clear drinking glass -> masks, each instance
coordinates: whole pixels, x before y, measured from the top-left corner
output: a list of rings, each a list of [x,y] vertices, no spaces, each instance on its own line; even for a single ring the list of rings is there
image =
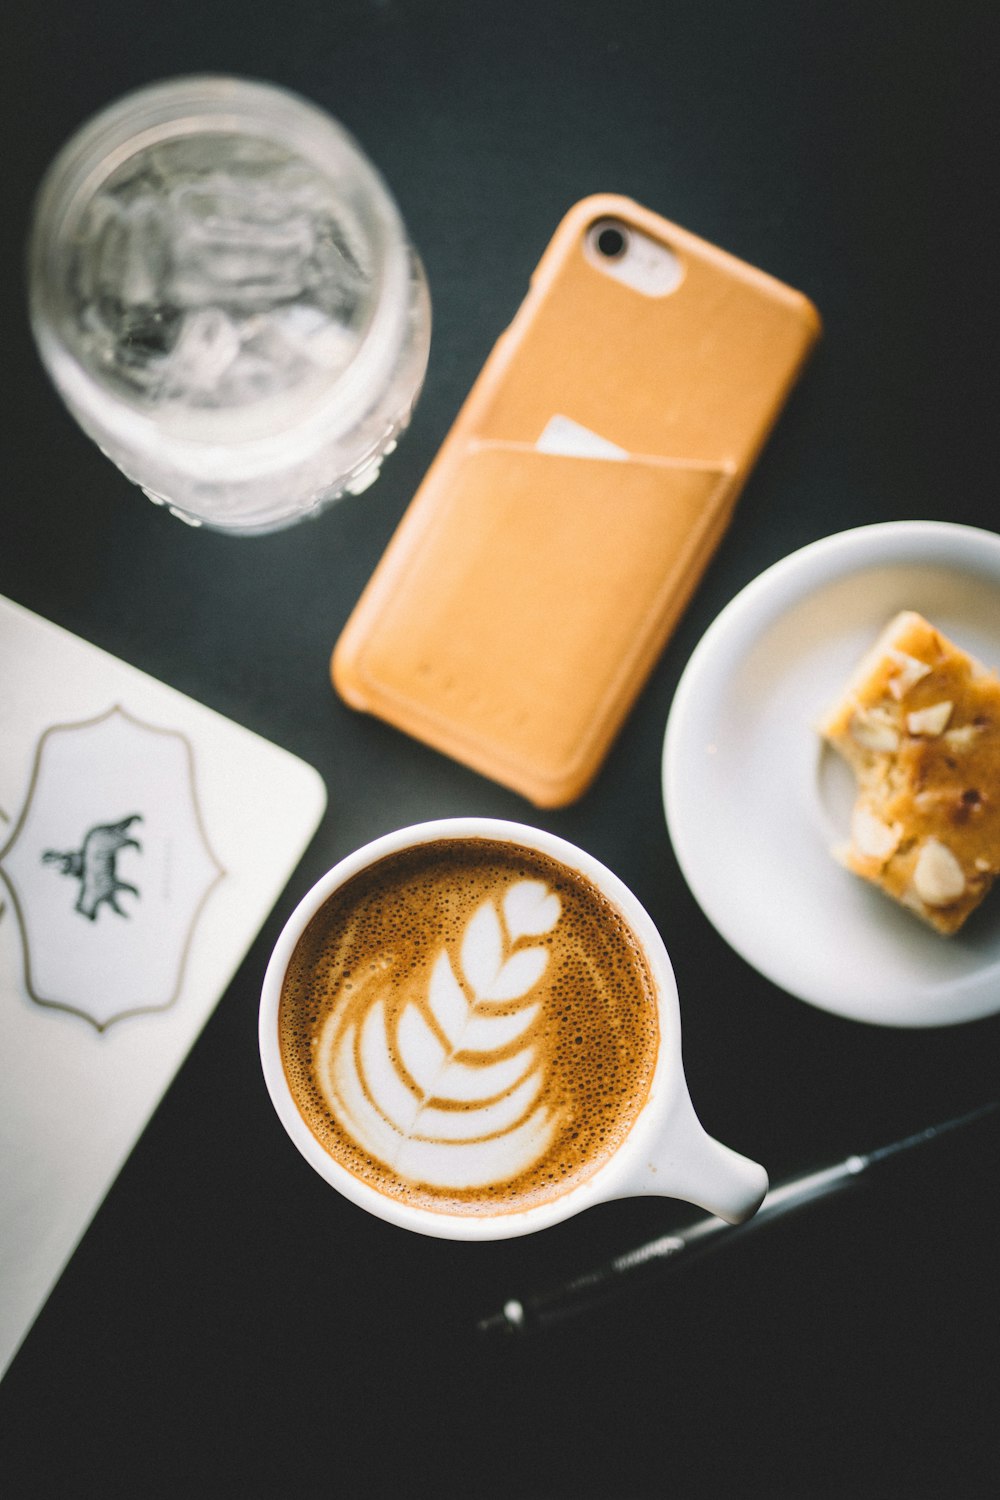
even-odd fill
[[[408,421],[427,367],[431,308],[424,276],[393,199],[375,169],[341,126],[314,105],[272,85],[224,77],[192,77],[156,84],[125,97],[86,123],[57,156],[40,186],[29,249],[31,319],[41,357],[70,412],[110,459],[151,498],[190,524],[243,533],[271,531],[314,512],[339,495],[365,489]]]

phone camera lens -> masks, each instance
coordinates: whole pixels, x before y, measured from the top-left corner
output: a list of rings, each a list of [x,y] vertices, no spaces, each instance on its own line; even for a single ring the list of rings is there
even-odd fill
[[[598,228],[595,237],[596,247],[602,256],[610,260],[617,260],[624,254],[627,247],[627,238],[625,232],[617,226],[612,224],[606,224]]]

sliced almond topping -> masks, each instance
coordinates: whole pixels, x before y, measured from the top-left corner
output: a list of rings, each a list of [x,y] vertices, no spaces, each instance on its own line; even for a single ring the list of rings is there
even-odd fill
[[[886,709],[858,709],[852,714],[849,727],[850,734],[857,744],[868,750],[894,752],[899,749],[900,739],[899,733]]]
[[[913,884],[916,893],[925,904],[931,906],[943,906],[955,901],[963,894],[966,884],[962,869],[956,857],[946,845],[933,838],[929,838],[923,844],[914,867]]]
[[[970,723],[948,730],[943,737],[950,747],[961,750],[967,748],[978,735],[980,731],[975,724]]]
[[[900,842],[902,830],[899,824],[889,825],[860,803],[854,809],[851,821],[851,835],[855,850],[862,856],[885,861],[894,853]]]
[[[893,662],[897,664],[897,670],[892,673],[888,682],[888,688],[893,697],[899,700],[918,682],[932,670],[925,662],[895,648],[889,650],[888,655]]]
[[[953,710],[953,703],[947,699],[919,710],[908,713],[906,717],[907,729],[911,735],[937,736],[945,730]]]

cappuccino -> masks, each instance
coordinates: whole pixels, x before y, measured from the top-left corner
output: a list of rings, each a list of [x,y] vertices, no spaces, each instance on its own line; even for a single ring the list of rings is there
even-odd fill
[[[580,872],[531,848],[485,837],[458,837],[417,844],[379,859],[334,891],[307,925],[284,972],[277,1020],[281,1057],[289,1090],[306,1125],[335,1162],[376,1191],[417,1208],[451,1214],[504,1214],[544,1204],[582,1184],[618,1150],[648,1097],[659,1047],[658,990],[639,942],[613,903]]]

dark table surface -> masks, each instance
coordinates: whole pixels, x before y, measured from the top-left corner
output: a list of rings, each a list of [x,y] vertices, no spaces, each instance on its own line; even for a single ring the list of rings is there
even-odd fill
[[[182,0],[156,6],[42,2],[7,14],[3,55],[3,475],[0,591],[311,761],[329,785],[329,808],[317,836],[135,1150],[0,1387],[3,1492],[13,1496],[976,1496],[995,1493],[997,1466],[996,1129],[929,1150],[883,1182],[532,1342],[483,1347],[469,1333],[476,1316],[692,1217],[666,1199],[606,1205],[537,1237],[472,1247],[408,1235],[365,1214],[325,1187],[285,1139],[262,1085],[254,1035],[260,976],[283,919],[320,872],[370,837],[421,818],[470,812],[536,822],[595,852],[633,888],[664,932],[680,984],[688,1083],[707,1128],[782,1176],[880,1143],[993,1097],[1000,1019],[920,1032],[877,1028],[819,1012],[777,989],[729,950],[695,905],[670,850],[658,787],[663,727],[680,672],[711,619],[760,569],[812,539],[865,522],[933,516],[996,529],[994,373],[997,241],[983,227],[995,186],[991,5],[711,0],[466,4],[458,0],[245,0],[239,7]],[[328,652],[488,350],[519,304],[533,265],[566,207],[593,190],[622,191],[808,293],[822,311],[826,334],[748,484],[724,543],[591,791],[574,806],[549,814],[341,703],[328,687]],[[355,133],[391,183],[427,267],[436,318],[428,381],[411,429],[374,489],[300,528],[252,541],[191,531],[145,502],[79,432],[45,380],[26,327],[21,260],[31,195],[48,161],[77,123],[130,86],[208,69],[273,79],[319,101]]]

